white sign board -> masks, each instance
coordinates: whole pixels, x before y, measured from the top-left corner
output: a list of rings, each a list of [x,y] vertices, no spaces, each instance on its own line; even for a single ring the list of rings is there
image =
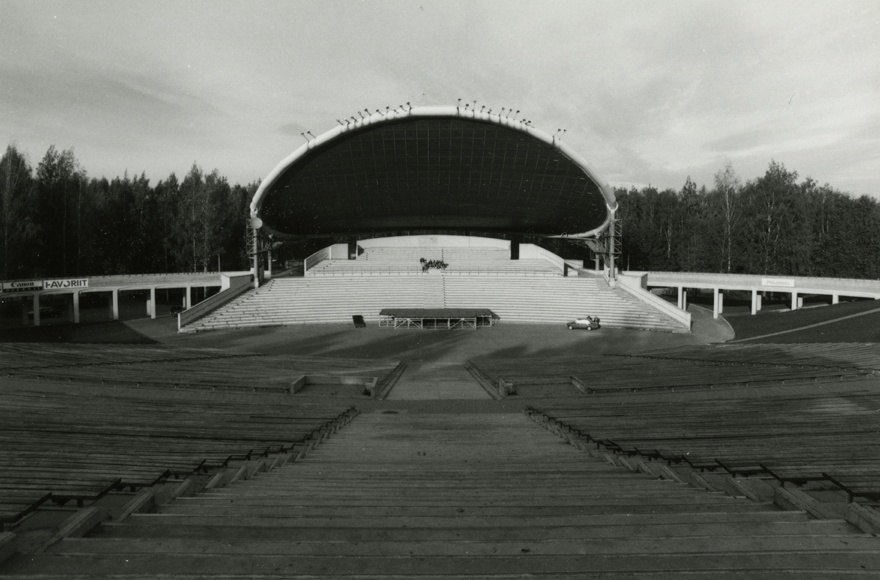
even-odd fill
[[[89,279],[57,279],[55,280],[46,280],[44,284],[44,289],[48,290],[74,288],[87,288]]]
[[[43,287],[43,281],[35,280],[28,281],[20,281],[6,282],[2,283],[2,292],[6,293],[9,292],[28,292],[41,290]]]
[[[766,286],[781,287],[791,288],[795,287],[795,279],[775,278],[762,278],[761,280],[762,286]]]

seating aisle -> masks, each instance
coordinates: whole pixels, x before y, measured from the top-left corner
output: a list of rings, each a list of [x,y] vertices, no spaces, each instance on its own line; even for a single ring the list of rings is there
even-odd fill
[[[44,575],[55,577],[135,575],[139,577],[310,578],[320,577],[519,578],[531,574],[584,578],[629,577],[656,578],[776,578],[874,578],[880,569],[880,543],[874,535],[858,533],[841,521],[811,520],[801,511],[781,511],[770,505],[699,490],[682,484],[624,470],[582,452],[519,414],[422,414],[384,410],[361,415],[300,460],[249,480],[188,498],[180,498],[153,513],[133,514],[126,522],[100,525],[89,537],[63,539],[44,554],[10,561],[0,579]]]
[[[410,362],[403,374],[385,398],[389,400],[415,400],[466,399],[487,400],[492,398],[473,378],[461,363],[428,363]]]

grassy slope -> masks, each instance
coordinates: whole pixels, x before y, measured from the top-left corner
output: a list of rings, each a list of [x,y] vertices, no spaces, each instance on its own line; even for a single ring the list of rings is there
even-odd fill
[[[727,320],[735,330],[737,340],[797,329],[807,326],[830,321],[855,314],[880,309],[880,301],[867,300],[844,303],[833,306],[810,308],[792,312],[776,312],[762,313],[756,316],[731,316]],[[761,342],[788,343],[835,342],[880,342],[880,312],[879,312],[786,334],[761,339]]]

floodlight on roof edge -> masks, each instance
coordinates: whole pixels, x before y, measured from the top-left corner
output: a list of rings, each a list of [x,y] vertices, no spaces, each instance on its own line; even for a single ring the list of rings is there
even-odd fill
[[[267,193],[274,184],[290,166],[314,148],[320,147],[349,132],[359,130],[371,125],[391,122],[403,119],[425,117],[444,117],[469,119],[492,123],[522,132],[559,150],[584,172],[593,182],[603,196],[608,213],[601,226],[585,232],[572,234],[564,233],[544,237],[579,239],[594,237],[608,227],[618,207],[613,191],[609,185],[598,178],[597,174],[585,159],[557,137],[560,130],[552,136],[539,129],[533,127],[530,120],[515,118],[521,112],[517,109],[513,114],[513,119],[509,116],[512,109],[508,109],[508,116],[497,113],[486,112],[484,104],[480,110],[476,109],[476,100],[461,107],[460,98],[458,105],[444,106],[412,106],[410,102],[406,102],[406,108],[388,110],[384,113],[377,109],[375,113],[371,113],[365,108],[366,116],[359,111],[344,124],[340,124],[306,142],[281,161],[261,182],[250,204],[250,217],[259,217],[262,204]]]

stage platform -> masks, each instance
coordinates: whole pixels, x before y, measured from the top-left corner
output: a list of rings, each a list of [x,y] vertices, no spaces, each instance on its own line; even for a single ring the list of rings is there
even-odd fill
[[[388,308],[380,310],[380,326],[399,328],[441,329],[451,330],[456,329],[475,329],[486,326],[490,327],[497,323],[499,318],[495,313],[488,309],[478,308],[437,308],[433,309],[417,308]]]

